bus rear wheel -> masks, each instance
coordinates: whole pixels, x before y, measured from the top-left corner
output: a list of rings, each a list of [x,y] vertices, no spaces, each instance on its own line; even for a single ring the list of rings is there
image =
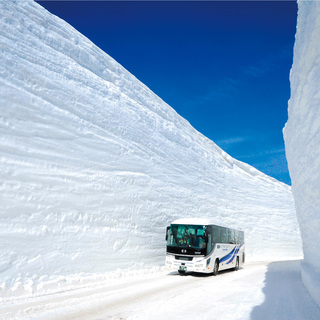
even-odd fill
[[[213,275],[216,276],[218,274],[219,270],[219,263],[218,259],[216,259],[214,264]]]

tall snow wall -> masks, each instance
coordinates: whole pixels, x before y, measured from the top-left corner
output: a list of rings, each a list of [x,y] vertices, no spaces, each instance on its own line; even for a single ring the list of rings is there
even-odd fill
[[[287,259],[301,256],[300,236],[290,187],[267,176],[253,168],[230,157],[211,141],[198,132],[169,106],[115,61],[65,22],[49,13],[35,2],[27,1],[0,1],[0,212],[0,283],[3,294],[42,290],[46,283],[69,280],[73,277],[88,276],[118,269],[143,268],[163,264],[165,255],[165,227],[174,219],[184,217],[213,217],[245,231],[247,256],[248,260]]]
[[[291,87],[291,96],[288,109],[288,121],[285,127],[284,132],[287,159],[292,183],[292,189],[302,238],[304,258],[302,265],[302,277],[305,285],[320,307],[320,205],[320,2],[314,1],[298,1],[298,18],[293,64],[290,77]]]

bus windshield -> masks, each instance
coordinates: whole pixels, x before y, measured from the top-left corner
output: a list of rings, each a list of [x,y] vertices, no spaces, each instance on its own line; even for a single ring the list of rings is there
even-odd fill
[[[171,225],[169,231],[168,235],[167,246],[173,247],[184,248],[189,247],[200,250],[206,248],[206,227],[199,225]]]

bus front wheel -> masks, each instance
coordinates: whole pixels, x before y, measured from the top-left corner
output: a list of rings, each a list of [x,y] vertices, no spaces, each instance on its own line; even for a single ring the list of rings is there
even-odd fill
[[[217,258],[215,261],[213,272],[213,275],[216,276],[218,274],[219,270],[219,262]]]

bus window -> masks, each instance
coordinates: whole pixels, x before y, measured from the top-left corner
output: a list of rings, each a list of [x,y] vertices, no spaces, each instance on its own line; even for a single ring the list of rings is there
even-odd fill
[[[203,226],[191,225],[171,225],[170,230],[169,228],[168,235],[167,246],[176,247],[190,247],[198,249],[206,249],[205,229]]]
[[[239,231],[237,230],[234,231],[235,239],[235,243],[239,243]]]
[[[227,229],[222,227],[220,229],[221,243],[226,243],[228,242],[228,238]]]
[[[204,229],[197,229],[196,243],[196,247],[197,247],[201,249],[206,247],[205,238],[205,234]]]
[[[240,244],[243,244],[244,242],[244,232],[243,231],[239,231],[239,240]]]
[[[213,226],[212,229],[212,239],[213,243],[219,243],[221,242],[220,237],[220,228],[217,226]]]
[[[228,242],[230,243],[234,243],[234,231],[232,229],[228,229]]]

